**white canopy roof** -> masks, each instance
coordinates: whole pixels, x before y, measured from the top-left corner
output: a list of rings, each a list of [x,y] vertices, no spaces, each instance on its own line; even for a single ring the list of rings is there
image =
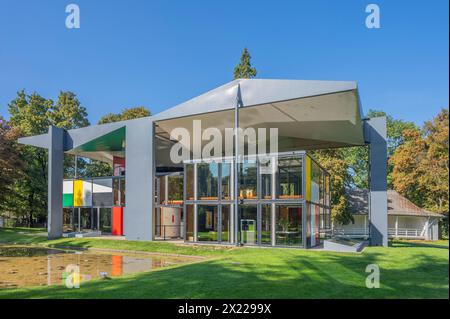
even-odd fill
[[[249,79],[240,79],[228,83],[160,113],[152,117],[157,124],[157,135],[166,141],[159,143],[159,153],[161,157],[169,154],[167,149],[170,145],[167,141],[171,130],[178,127],[186,128],[192,134],[192,124],[194,119],[202,120],[202,130],[211,127],[219,128],[222,132],[226,128],[234,128],[234,111],[240,95],[241,101],[241,106],[239,110],[239,127],[244,129],[248,127],[259,128],[278,128],[279,136],[279,151],[303,150],[364,145],[364,137],[362,121],[362,114],[356,82],[332,81],[285,80]]]

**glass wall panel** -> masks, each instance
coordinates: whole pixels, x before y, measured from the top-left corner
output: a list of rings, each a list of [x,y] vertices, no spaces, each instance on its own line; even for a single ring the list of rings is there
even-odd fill
[[[193,164],[186,164],[186,199],[189,200],[194,200],[194,181],[195,183],[194,177],[194,173],[195,165]]]
[[[326,174],[325,177],[325,206],[330,206],[330,175]]]
[[[298,199],[303,197],[302,186],[302,158],[282,158],[278,159],[278,191],[277,198],[282,199]]]
[[[159,203],[162,204],[166,204],[166,184],[166,176],[161,176],[157,179],[159,179],[159,197],[160,195]]]
[[[194,241],[194,205],[186,205],[185,225],[186,229],[185,234],[185,240],[188,241]]]
[[[120,206],[120,182],[118,178],[114,178],[113,181],[113,185],[114,205],[112,206]]]
[[[239,205],[239,216],[238,225],[239,229],[238,236],[238,241],[244,244],[248,244],[255,245],[258,243],[258,239],[257,216],[257,205]]]
[[[265,204],[261,205],[261,244],[264,245],[271,245],[272,224],[271,219],[271,209],[272,205],[270,204]]]
[[[231,163],[222,163],[221,166],[221,172],[222,178],[221,182],[222,192],[222,199],[225,200],[230,200],[231,198]]]
[[[197,163],[197,180],[198,200],[218,200],[218,163],[214,162],[209,163]]]
[[[169,175],[168,178],[168,196],[169,204],[181,204],[183,200],[183,176],[181,175]]]
[[[120,204],[121,206],[125,206],[126,200],[126,191],[125,178],[121,178],[120,181]]]
[[[92,219],[91,208],[81,208],[81,225],[80,223],[81,230],[88,230],[92,229]]]
[[[91,206],[92,206],[92,181],[90,180],[83,180],[82,184],[83,190],[83,202],[82,206],[86,207]]]
[[[100,230],[105,233],[111,233],[111,213],[112,209],[110,208],[100,208],[100,222],[99,220],[100,226]]]
[[[275,222],[276,230],[275,239],[276,245],[293,246],[302,246],[302,206],[298,206],[276,205],[276,211]]]
[[[73,224],[73,209],[71,208],[63,208],[63,231],[66,232],[70,232],[74,231]]]
[[[273,168],[274,162],[273,160],[269,161],[270,160],[264,161],[264,160],[260,162],[261,187],[261,193],[262,191],[261,198],[264,199],[271,199],[272,197],[272,184]]]
[[[73,205],[73,200],[74,198],[73,193],[74,189],[73,184],[73,180],[69,180],[67,181],[63,181],[63,207],[72,207]]]
[[[325,189],[324,176],[323,171],[324,170],[320,169],[319,182],[319,203],[323,205],[324,203],[325,197],[324,199]]]
[[[108,179],[94,179],[92,188],[93,194],[92,202],[93,206],[102,207],[108,207],[113,205],[113,198],[112,179]]]
[[[312,247],[316,246],[320,244],[320,234],[319,230],[320,222],[320,206],[315,204],[310,203],[309,206],[308,218],[307,219],[308,224],[307,239],[307,243],[308,247]]]
[[[222,205],[222,216],[221,225],[222,229],[221,232],[221,242],[230,242],[230,218],[231,206],[229,205]]]
[[[92,212],[92,229],[94,230],[98,230],[99,228],[99,216],[98,209],[96,208],[94,208]]]
[[[218,236],[218,206],[214,205],[198,205],[197,226],[197,241],[218,241],[217,234]]]
[[[320,195],[321,190],[320,186],[321,186],[322,171],[317,163],[313,161],[311,161],[311,202],[318,203],[320,203],[321,193]]]
[[[73,212],[72,219],[73,217],[73,230],[75,231],[77,231],[81,228],[78,227],[80,226],[79,219],[80,215],[79,217],[80,211],[79,213],[80,208],[75,208]]]
[[[245,160],[245,162],[239,164],[239,173],[238,171],[239,179],[239,198],[246,199],[258,199],[257,190],[257,166],[256,161],[252,160]]]

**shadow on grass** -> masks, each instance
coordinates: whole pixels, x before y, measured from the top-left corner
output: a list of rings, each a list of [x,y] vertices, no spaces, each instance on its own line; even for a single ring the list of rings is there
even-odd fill
[[[107,281],[86,282],[80,289],[69,289],[61,286],[6,290],[0,290],[0,298],[448,298],[448,259],[442,251],[428,248],[421,252],[396,249],[381,248],[372,250],[362,254],[348,254],[284,250],[260,250],[254,249],[240,250],[235,255],[225,258],[117,278]],[[377,289],[368,289],[365,285],[366,275],[365,269],[368,264],[378,264],[381,272],[381,287]]]
[[[445,249],[449,249],[449,245],[437,244],[431,241],[429,242],[423,242],[425,241],[418,242],[405,240],[403,241],[390,241],[389,243],[389,247],[398,248],[415,247],[413,248],[423,247],[432,248]]]

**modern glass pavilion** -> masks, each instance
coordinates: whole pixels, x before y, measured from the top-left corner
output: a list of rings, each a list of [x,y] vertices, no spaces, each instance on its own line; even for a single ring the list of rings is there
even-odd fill
[[[64,222],[78,230],[89,223],[91,228],[108,229],[107,214],[101,212],[109,208],[113,232],[124,235],[127,239],[150,240],[178,237],[188,242],[206,242],[254,245],[309,247],[317,245],[330,228],[330,203],[329,174],[307,154],[309,150],[367,145],[370,149],[370,211],[369,218],[371,244],[387,245],[386,150],[386,118],[363,119],[357,87],[355,82],[324,81],[241,79],[233,81],[156,115],[150,117],[65,131],[51,126],[47,134],[19,139],[21,143],[49,149],[49,170],[48,229],[50,238],[60,237],[63,231],[63,207],[73,211],[65,215]],[[269,143],[270,135],[256,149],[254,140],[241,140],[236,136],[231,150],[224,149],[222,156],[211,158],[199,157],[195,149],[202,149],[208,142],[201,133],[207,128],[213,128],[223,136],[228,128],[278,129],[278,150],[267,155],[259,149],[261,145]],[[63,158],[66,153],[108,162],[116,168],[114,176],[63,181]],[[174,143],[179,143],[190,152],[189,159],[179,163],[172,160],[170,154]],[[190,135],[189,140],[175,141],[171,134],[174,129],[182,129]],[[240,153],[240,146],[249,151],[245,154]]]
[[[180,173],[161,174],[157,179],[156,188],[155,235],[159,238],[182,238],[187,242],[203,242],[228,244],[235,243],[250,245],[303,247],[313,247],[319,245],[322,239],[329,235],[331,228],[330,203],[330,175],[304,151],[258,156],[249,156],[236,165],[233,158],[220,158],[213,161],[196,160],[184,162],[184,176]],[[234,167],[238,168],[238,193],[235,192]],[[237,215],[233,214],[235,202],[235,194],[239,195]]]

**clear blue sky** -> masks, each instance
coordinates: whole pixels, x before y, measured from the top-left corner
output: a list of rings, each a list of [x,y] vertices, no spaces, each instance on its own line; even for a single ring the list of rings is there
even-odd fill
[[[30,93],[34,90],[45,97],[55,99],[60,89],[73,91],[88,110],[90,122],[94,123],[106,112],[118,112],[124,107],[144,105],[156,113],[231,80],[233,68],[245,46],[249,48],[259,78],[314,79],[321,80],[353,80],[358,81],[364,112],[371,108],[382,109],[395,117],[413,121],[419,124],[435,115],[441,107],[448,107],[449,85],[448,1],[361,1],[357,0],[327,1],[214,1],[210,0],[156,1],[42,0],[38,1],[0,0],[0,115],[7,116],[7,104],[21,88]],[[370,3],[378,3],[381,10],[381,29],[366,29],[365,24],[365,6]],[[81,11],[81,29],[67,29],[65,25],[65,6],[70,3],[78,4]]]

